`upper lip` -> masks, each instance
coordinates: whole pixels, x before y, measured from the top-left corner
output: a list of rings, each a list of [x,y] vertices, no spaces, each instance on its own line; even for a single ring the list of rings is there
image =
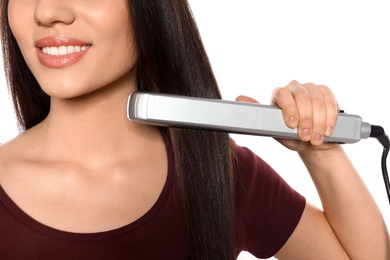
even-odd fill
[[[36,47],[41,48],[46,47],[50,47],[69,46],[80,46],[91,45],[83,41],[70,37],[64,36],[57,36],[55,37],[51,36],[47,36],[36,41]]]

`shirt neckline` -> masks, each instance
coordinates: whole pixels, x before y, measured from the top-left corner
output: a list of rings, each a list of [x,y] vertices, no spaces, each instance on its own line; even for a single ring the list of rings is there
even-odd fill
[[[48,236],[68,240],[104,240],[123,235],[123,234],[131,232],[149,222],[160,210],[163,206],[171,191],[174,180],[174,173],[173,150],[167,133],[163,129],[161,131],[165,144],[168,163],[168,169],[166,181],[160,194],[157,200],[148,211],[136,220],[124,226],[111,230],[92,233],[82,233],[63,231],[43,224],[31,217],[20,208],[5,191],[0,184],[0,202],[7,208],[10,213],[27,227],[35,230],[35,231]]]

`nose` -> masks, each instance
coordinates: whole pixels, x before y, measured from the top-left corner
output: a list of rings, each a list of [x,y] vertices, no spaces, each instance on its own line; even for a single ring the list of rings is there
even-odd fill
[[[57,24],[72,24],[75,20],[76,16],[74,10],[70,1],[66,0],[38,0],[36,6],[34,16],[35,22],[40,25],[49,27],[53,26]]]

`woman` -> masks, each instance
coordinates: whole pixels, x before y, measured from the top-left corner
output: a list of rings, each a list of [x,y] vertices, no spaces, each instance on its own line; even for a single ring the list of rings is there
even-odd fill
[[[291,188],[265,163],[246,149],[237,147],[227,134],[184,129],[162,129],[128,122],[124,113],[128,94],[140,90],[220,99],[220,93],[186,1],[64,0],[1,0],[2,40],[6,73],[20,124],[25,131],[13,140],[0,146],[0,210],[0,255],[12,259],[35,258],[130,259],[171,258],[214,259],[235,259],[240,251],[247,250],[259,257],[277,256],[283,259],[387,259],[389,255],[388,234],[379,210],[339,145],[322,144],[323,136],[331,134],[336,120],[337,103],[328,87],[292,82],[283,88],[275,89],[272,102],[282,108],[287,126],[298,128],[301,141],[279,140],[287,147],[298,152],[314,180],[323,203],[324,212],[315,208]],[[248,97],[238,97],[240,101],[255,102]]]

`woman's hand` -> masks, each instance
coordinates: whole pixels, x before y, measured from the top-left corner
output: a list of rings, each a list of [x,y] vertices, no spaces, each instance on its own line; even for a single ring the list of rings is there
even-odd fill
[[[323,143],[324,136],[330,136],[334,129],[336,123],[338,112],[338,104],[333,94],[328,87],[321,85],[316,85],[311,83],[301,84],[296,81],[291,81],[287,86],[278,88],[273,91],[272,98],[272,105],[279,106],[282,110],[284,119],[287,126],[291,128],[298,128],[298,133],[300,140],[278,139],[283,145],[292,150],[302,153],[314,150],[328,150],[334,148],[336,144]],[[258,102],[250,97],[239,96],[236,101],[254,102]]]
[[[386,225],[379,209],[359,175],[342,148],[338,144],[323,143],[323,138],[332,134],[336,122],[338,105],[331,91],[325,86],[310,84],[301,84],[293,80],[285,87],[275,89],[272,96],[272,104],[281,107],[286,125],[292,128],[297,128],[300,140],[278,139],[282,144],[289,148],[298,152],[308,171],[317,190],[322,203],[323,212],[308,203],[297,227],[289,239],[276,256],[281,259],[389,259],[389,237]],[[236,101],[257,102],[251,98],[240,96]]]

